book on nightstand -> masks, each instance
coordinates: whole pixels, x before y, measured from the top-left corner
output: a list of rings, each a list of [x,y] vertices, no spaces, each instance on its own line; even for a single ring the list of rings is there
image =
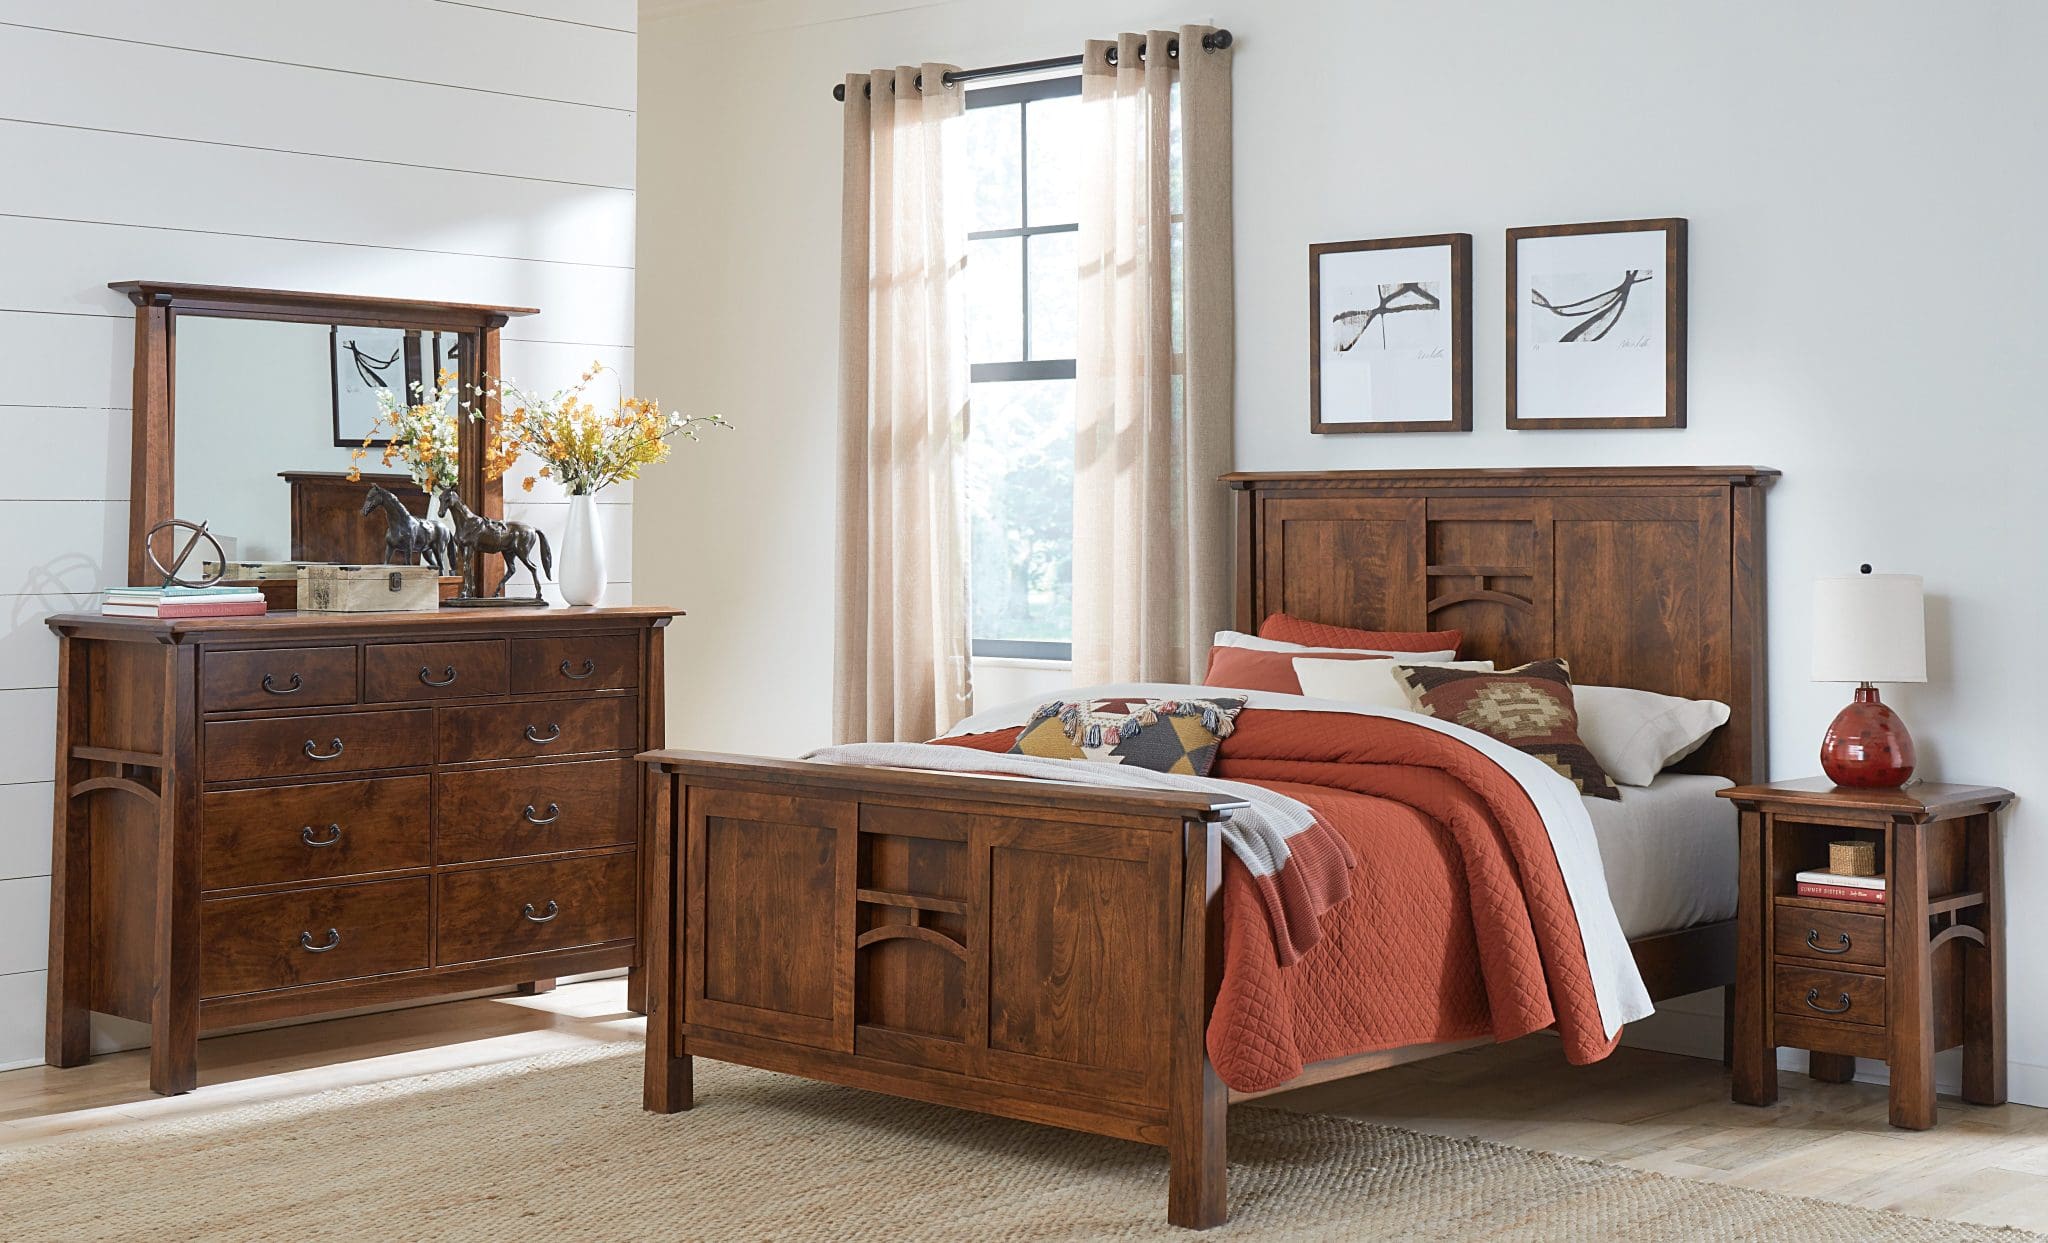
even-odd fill
[[[1812,870],[1795,873],[1796,891],[1799,896],[1876,904],[1885,903],[1886,883],[1884,876],[1866,876],[1838,873],[1822,870]]]

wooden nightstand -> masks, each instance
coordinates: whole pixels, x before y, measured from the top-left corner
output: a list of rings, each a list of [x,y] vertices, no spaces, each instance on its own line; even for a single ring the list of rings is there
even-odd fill
[[[1964,1046],[1962,1097],[1973,1104],[1998,1105],[2007,1100],[2003,876],[1996,813],[2015,796],[1997,787],[1919,783],[1900,790],[1850,790],[1818,778],[1721,790],[1740,808],[1739,929],[1733,1055],[1733,1100],[1763,1106],[1777,1100],[1777,1047],[1808,1048],[1815,1078],[1836,1083],[1852,1078],[1857,1057],[1883,1059],[1890,1068],[1890,1122],[1904,1129],[1928,1129],[1937,1119],[1932,1059],[1938,1050]],[[1827,867],[1829,842],[1853,838],[1876,841],[1889,889],[1885,905],[1798,897],[1794,873]]]

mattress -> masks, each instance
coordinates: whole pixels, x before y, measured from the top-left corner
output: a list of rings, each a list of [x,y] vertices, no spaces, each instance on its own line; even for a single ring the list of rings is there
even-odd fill
[[[1583,799],[1590,813],[1610,896],[1624,934],[1631,939],[1734,917],[1737,903],[1737,812],[1732,803],[1714,793],[1735,783],[1721,777],[1665,772],[1646,787],[1619,786],[1621,800]]]

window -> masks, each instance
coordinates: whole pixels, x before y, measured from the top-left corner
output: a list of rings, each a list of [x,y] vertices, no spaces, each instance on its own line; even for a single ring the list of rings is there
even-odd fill
[[[969,90],[962,152],[950,175],[970,179],[954,199],[966,205],[969,227],[965,306],[972,388],[965,490],[971,537],[970,615],[973,655],[1067,660],[1071,654],[1074,421],[1078,290],[1077,257],[1080,79],[1071,77]]]

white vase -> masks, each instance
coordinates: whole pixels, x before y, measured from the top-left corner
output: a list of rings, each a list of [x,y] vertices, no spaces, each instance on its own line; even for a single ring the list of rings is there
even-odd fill
[[[595,606],[601,601],[607,579],[605,553],[594,494],[572,494],[563,546],[559,553],[558,584],[565,601],[572,606]]]

